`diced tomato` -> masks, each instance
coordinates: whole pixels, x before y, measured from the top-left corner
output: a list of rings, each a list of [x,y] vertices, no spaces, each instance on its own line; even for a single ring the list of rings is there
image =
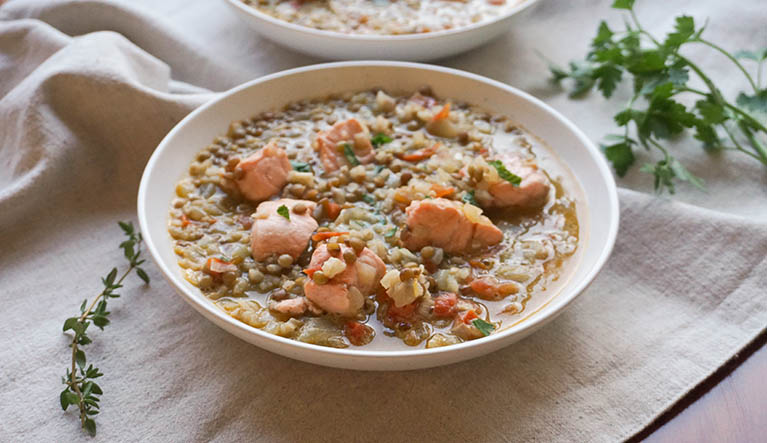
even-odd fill
[[[501,282],[491,276],[485,276],[473,280],[469,285],[470,288],[478,297],[489,300],[499,300],[517,292],[519,289],[516,284],[509,282]]]
[[[434,303],[434,314],[439,317],[451,317],[454,313],[455,308],[458,299],[456,294],[450,293],[442,294],[435,298]]]
[[[472,267],[479,268],[485,270],[489,269],[488,268],[486,265],[479,260],[470,260],[469,263]]]
[[[438,148],[442,145],[438,142],[431,146],[432,147],[422,149],[409,154],[404,154],[399,157],[403,160],[411,162],[421,161],[430,157],[437,152]]]
[[[463,323],[469,325],[467,324],[471,324],[472,320],[477,319],[478,317],[477,313],[473,310],[469,310],[458,314],[458,320]]]
[[[436,103],[436,100],[432,97],[420,94],[421,93],[416,93],[409,99],[412,101],[424,107],[430,107]]]
[[[398,308],[390,299],[390,304],[388,310],[388,315],[391,320],[396,321],[412,321],[418,303],[417,301],[403,306]]]
[[[251,229],[253,223],[253,219],[251,216],[241,215],[237,217],[237,219],[241,226],[245,229]]]
[[[372,341],[374,335],[374,331],[371,327],[355,321],[347,321],[344,327],[344,334],[352,345],[357,346],[362,346]]]
[[[322,241],[336,236],[340,236],[342,235],[349,234],[349,232],[318,232],[313,235],[312,234],[312,239],[315,243],[316,242]]]
[[[452,187],[446,187],[435,184],[431,185],[431,190],[435,192],[435,197],[438,198],[444,197],[450,195],[456,190]]]
[[[221,260],[217,258],[212,257],[207,260],[205,268],[211,275],[218,276],[226,272],[235,272],[239,269],[237,266],[231,263]]]
[[[449,116],[450,108],[450,103],[446,103],[442,109],[433,117],[432,121],[436,121],[444,119],[448,117]]]
[[[188,226],[191,222],[187,216],[186,214],[182,214],[182,215],[180,218],[182,225],[182,227],[184,227]]]

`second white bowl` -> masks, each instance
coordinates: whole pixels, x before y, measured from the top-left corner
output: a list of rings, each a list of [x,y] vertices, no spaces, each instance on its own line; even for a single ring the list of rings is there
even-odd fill
[[[372,59],[418,61],[434,60],[463,52],[483,44],[499,36],[508,30],[519,13],[535,4],[539,0],[527,0],[498,17],[471,25],[448,30],[417,34],[393,35],[371,35],[349,34],[315,29],[290,23],[265,14],[239,0],[226,0],[227,5],[251,27],[263,36],[279,44],[306,54],[323,58],[337,60],[353,60]]]

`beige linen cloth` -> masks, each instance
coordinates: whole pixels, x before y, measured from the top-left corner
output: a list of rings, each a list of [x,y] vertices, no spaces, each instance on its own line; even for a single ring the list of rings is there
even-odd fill
[[[674,198],[652,196],[649,178],[636,170],[620,181],[621,228],[614,254],[596,282],[558,319],[526,340],[483,358],[446,367],[410,372],[354,372],[314,366],[274,355],[236,339],[202,318],[178,297],[150,263],[151,286],[129,279],[122,297],[110,303],[113,325],[95,333],[87,355],[103,370],[103,413],[98,416],[98,441],[619,441],[635,434],[763,331],[767,323],[767,173],[755,162],[731,153],[710,160],[692,143],[678,149],[692,170],[707,179],[707,193],[682,187]],[[219,1],[120,2],[12,0],[0,6],[0,297],[3,312],[1,349],[0,441],[85,441],[73,412],[62,413],[57,400],[69,356],[61,322],[100,289],[99,277],[123,260],[117,246],[122,238],[115,221],[135,219],[136,192],[143,167],[159,140],[189,111],[229,87],[267,73],[317,61],[283,49],[253,34]],[[600,17],[621,18],[608,10],[609,0],[543,1],[505,36],[487,46],[441,63],[500,79],[534,93],[565,113],[596,140],[613,130],[611,115],[624,100],[620,96],[608,104],[598,95],[572,102],[546,83],[547,72],[535,49],[560,62],[582,55]],[[730,49],[764,46],[767,41],[767,10],[761,1],[640,1],[640,15],[655,32],[670,28],[674,14],[685,11],[701,21],[710,16],[709,35]],[[738,87],[724,58],[692,52],[730,91]]]

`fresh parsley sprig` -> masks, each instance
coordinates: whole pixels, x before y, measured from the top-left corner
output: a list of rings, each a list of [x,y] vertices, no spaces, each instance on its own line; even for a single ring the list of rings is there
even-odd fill
[[[522,178],[514,174],[507,169],[500,160],[492,160],[487,163],[494,167],[499,175],[499,177],[511,183],[515,186],[519,186],[521,184]]]
[[[608,136],[603,147],[605,154],[619,176],[623,176],[635,162],[634,148],[641,146],[648,150],[658,150],[662,157],[655,164],[647,163],[640,170],[654,174],[655,191],[674,193],[676,179],[702,188],[703,181],[688,171],[671,153],[663,142],[674,138],[689,130],[708,152],[734,150],[749,156],[767,166],[767,88],[762,83],[762,72],[767,56],[767,48],[756,51],[740,51],[734,55],[702,36],[706,26],[697,27],[692,16],[676,17],[674,30],[661,40],[653,36],[641,25],[634,10],[635,0],[615,0],[612,7],[628,13],[624,31],[615,31],[602,21],[585,60],[571,62],[567,69],[550,64],[553,81],[560,82],[567,79],[572,82],[571,97],[578,97],[596,88],[608,99],[626,75],[633,79],[633,94],[625,106],[615,117],[616,124],[624,130],[622,134]],[[738,93],[734,103],[727,99],[711,78],[694,62],[679,52],[683,47],[694,44],[703,45],[725,56],[745,78],[751,91]],[[739,60],[750,60],[758,65],[755,79]],[[691,74],[701,80],[706,89],[697,89],[689,84]],[[680,94],[698,98],[689,106],[678,100]]]
[[[119,245],[129,263],[128,269],[117,279],[118,269],[114,267],[102,280],[105,289],[89,304],[87,299],[80,305],[80,315],[66,319],[63,326],[63,331],[72,331],[73,335],[71,343],[71,366],[66,371],[66,376],[61,379],[66,388],[60,393],[60,403],[65,412],[71,404],[78,407],[81,428],[93,437],[96,432],[96,424],[94,418],[99,412],[100,397],[103,393],[101,388],[94,380],[104,375],[92,363],[86,367],[87,359],[82,347],[92,342],[86,331],[92,323],[101,330],[110,323],[108,317],[110,313],[107,309],[107,299],[120,297],[115,291],[122,287],[122,282],[133,270],[145,283],[149,284],[149,275],[139,266],[146,261],[140,258],[142,239],[141,234],[135,231],[133,224],[129,222],[118,222],[119,226],[128,238]]]
[[[343,146],[343,151],[344,155],[349,163],[353,166],[361,165],[353,150],[350,144],[348,143],[344,143]]]

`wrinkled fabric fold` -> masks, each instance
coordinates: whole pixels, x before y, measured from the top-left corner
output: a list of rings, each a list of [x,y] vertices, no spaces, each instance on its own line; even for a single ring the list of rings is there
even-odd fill
[[[758,164],[736,156],[699,160],[702,155],[691,144],[682,154],[710,184],[707,195],[683,187],[674,199],[646,194],[648,178],[636,172],[620,182],[621,228],[613,255],[592,286],[552,323],[521,342],[487,356],[452,366],[404,373],[363,373],[315,366],[276,356],[239,340],[212,325],[176,296],[154,266],[147,265],[151,286],[129,278],[120,298],[110,302],[112,326],[93,333],[87,356],[106,374],[99,382],[104,392],[97,439],[108,441],[457,441],[616,441],[632,436],[746,345],[767,326],[767,179]],[[57,402],[67,361],[67,336],[60,331],[64,319],[76,313],[80,303],[100,291],[99,278],[122,261],[118,220],[135,220],[136,191],[145,164],[164,135],[191,110],[237,83],[280,69],[311,63],[312,59],[286,51],[254,35],[218,1],[205,5],[176,1],[161,4],[83,1],[11,0],[0,7],[0,299],[4,314],[0,368],[7,379],[0,391],[3,438],[12,441],[84,440],[73,412],[63,413]],[[552,34],[554,25],[571,34],[574,49],[551,49],[551,57],[580,54],[609,1],[584,0],[567,5],[546,0],[504,38],[474,52],[443,62],[510,82],[538,95],[577,121],[595,139],[611,130],[610,110],[598,96],[574,103],[546,88],[540,64],[534,62],[533,49],[554,47],[564,36]],[[741,19],[739,28],[763,30],[763,11],[727,18],[716,16],[719,6],[685,2],[680,8],[711,16],[720,27]],[[731,45],[744,43],[737,33],[729,37]]]

